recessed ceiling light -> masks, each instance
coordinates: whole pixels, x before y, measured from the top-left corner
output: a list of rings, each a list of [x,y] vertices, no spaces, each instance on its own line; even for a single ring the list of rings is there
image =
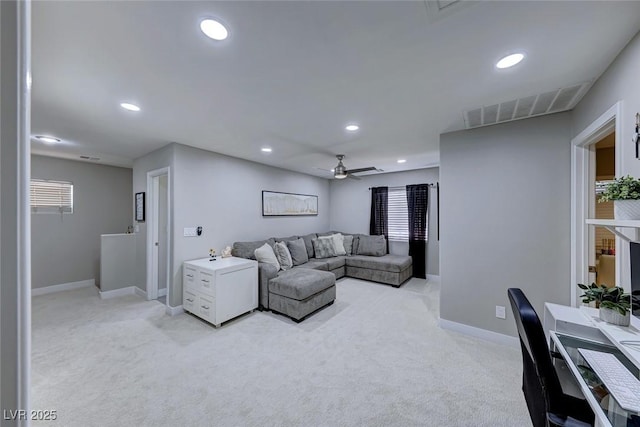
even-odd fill
[[[36,137],[34,138],[44,143],[51,144],[55,144],[60,142],[60,139],[50,136],[43,135],[34,136]]]
[[[226,39],[228,36],[228,31],[224,25],[217,21],[212,19],[205,19],[201,21],[200,26],[201,31],[208,37],[214,40],[220,41]]]
[[[272,152],[272,148],[266,147],[262,148],[261,147],[261,151],[265,153],[270,153]]]
[[[134,104],[124,102],[120,104],[121,107],[127,110],[136,112],[140,111],[140,107]]]
[[[356,124],[350,124],[345,127],[345,130],[352,132],[359,130],[359,126]]]
[[[496,63],[496,67],[502,69],[511,67],[517,64],[523,60],[524,58],[524,54],[520,53],[515,53],[504,57],[501,59]]]
[[[398,158],[397,163],[406,163],[407,160],[405,159],[399,159]]]

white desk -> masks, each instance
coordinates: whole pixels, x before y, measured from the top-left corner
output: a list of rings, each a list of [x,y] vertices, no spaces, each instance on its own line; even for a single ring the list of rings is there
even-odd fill
[[[630,414],[622,409],[608,393],[605,389],[593,386],[597,384],[597,377],[591,378],[590,385],[585,378],[585,373],[581,357],[578,353],[577,348],[587,348],[614,353],[623,361],[629,370],[636,375],[640,375],[640,346],[623,344],[625,340],[640,341],[640,329],[638,319],[633,319],[632,325],[628,327],[623,327],[607,324],[599,319],[597,310],[588,307],[574,308],[548,303],[545,304],[544,325],[545,333],[550,340],[550,346],[561,354],[573,376],[577,380],[580,390],[591,406],[596,416],[596,426],[627,426],[629,420],[633,417],[639,417],[635,422],[640,423],[640,414]]]

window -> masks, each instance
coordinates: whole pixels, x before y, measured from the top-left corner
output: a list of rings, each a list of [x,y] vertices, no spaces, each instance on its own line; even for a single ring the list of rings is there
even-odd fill
[[[389,240],[407,242],[409,238],[408,221],[408,213],[406,191],[404,188],[394,189],[390,188],[388,192],[388,234]]]
[[[32,213],[73,213],[73,186],[72,182],[33,179],[32,178],[30,187],[31,205],[31,209]]]
[[[388,237],[390,241],[394,241],[409,242],[409,230],[408,225],[409,221],[407,195],[405,186],[400,188],[389,188],[388,193]],[[428,219],[427,221],[424,240],[427,241],[428,231]]]

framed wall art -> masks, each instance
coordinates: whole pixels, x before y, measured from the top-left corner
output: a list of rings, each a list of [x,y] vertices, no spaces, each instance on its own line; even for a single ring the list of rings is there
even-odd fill
[[[135,220],[138,222],[145,222],[145,192],[140,192],[135,194]]]
[[[262,191],[262,216],[311,216],[318,215],[318,196],[301,194],[279,192],[267,191]]]

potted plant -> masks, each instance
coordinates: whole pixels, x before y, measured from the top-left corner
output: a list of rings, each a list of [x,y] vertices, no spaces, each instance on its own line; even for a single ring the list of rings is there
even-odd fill
[[[640,219],[640,180],[627,175],[616,179],[607,185],[604,192],[600,195],[599,202],[614,201],[614,218],[624,220],[633,220]]]
[[[604,284],[598,285],[593,283],[589,286],[582,284],[578,284],[578,287],[584,291],[581,297],[583,303],[595,302],[597,308],[599,308],[599,315],[600,319],[608,323],[624,326],[630,325],[630,319],[631,309],[635,310],[640,309],[640,300],[637,296],[640,292],[635,291],[631,294],[625,293],[623,288],[616,286],[608,287]]]

